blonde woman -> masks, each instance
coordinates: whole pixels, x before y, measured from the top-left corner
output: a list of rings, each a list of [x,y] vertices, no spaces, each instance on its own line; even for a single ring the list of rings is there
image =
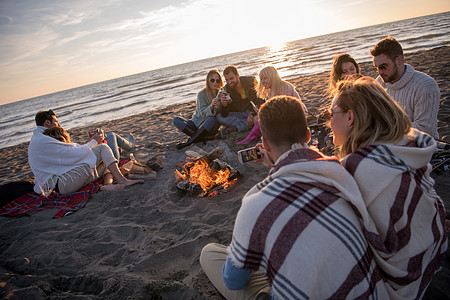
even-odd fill
[[[330,109],[330,124],[334,137],[334,143],[339,146],[343,165],[355,179],[362,195],[363,202],[352,203],[359,214],[363,225],[366,238],[374,253],[378,264],[383,271],[388,290],[391,299],[412,299],[421,298],[433,275],[439,267],[444,257],[447,247],[447,239],[444,232],[445,214],[443,203],[433,188],[434,182],[430,176],[431,168],[429,162],[436,148],[436,143],[432,137],[411,127],[411,121],[400,107],[374,79],[367,77],[357,79],[340,81],[337,85]]]
[[[174,126],[182,132],[191,137],[186,142],[177,144],[177,149],[181,149],[192,144],[207,135],[211,135],[216,133],[219,127],[215,116],[220,110],[220,101],[217,97],[218,91],[224,86],[222,78],[218,70],[214,69],[208,72],[206,79],[205,87],[199,92],[197,96],[196,109],[190,120],[187,121],[180,117],[175,117],[173,120]]]
[[[278,95],[284,95],[293,97],[301,100],[299,95],[292,84],[288,82],[281,79],[276,69],[272,66],[267,66],[260,71],[259,76],[260,80],[257,87],[257,97],[266,100]],[[237,143],[238,144],[250,143],[256,139],[261,133],[258,122],[259,121],[255,120],[255,125],[249,134],[246,139]],[[307,112],[307,107],[302,103],[303,108],[306,114]]]

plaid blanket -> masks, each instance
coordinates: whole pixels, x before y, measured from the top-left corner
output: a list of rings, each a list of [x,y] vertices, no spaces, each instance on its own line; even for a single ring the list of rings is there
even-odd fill
[[[359,219],[348,202],[351,196],[355,202],[361,197],[354,180],[344,169],[336,158],[329,158],[309,149],[290,150],[278,160],[271,170],[269,177],[252,188],[244,197],[236,219],[232,240],[228,253],[232,264],[237,268],[259,270],[266,274],[271,282],[273,299],[387,299],[388,295],[379,270],[363,234]]]
[[[66,195],[60,195],[53,192],[47,197],[33,192],[21,196],[10,202],[0,209],[0,215],[18,216],[26,214],[29,215],[39,212],[45,209],[60,209],[52,218],[60,218],[81,209],[87,202],[91,196],[99,190],[101,184],[101,180],[97,180],[78,191],[78,192]]]
[[[398,145],[388,144],[367,146],[349,155],[342,161],[347,170],[353,175],[360,189],[364,202],[352,202],[362,222],[365,236],[383,273],[384,280],[386,281],[390,299],[412,299],[421,298],[433,275],[439,269],[447,249],[447,238],[444,231],[445,209],[442,201],[433,188],[434,182],[430,175],[431,167],[429,162],[436,148],[436,144],[431,137],[418,131],[414,131],[412,135],[405,137],[404,142]]]

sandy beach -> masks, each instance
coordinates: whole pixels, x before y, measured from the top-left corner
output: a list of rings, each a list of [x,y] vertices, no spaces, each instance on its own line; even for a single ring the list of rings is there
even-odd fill
[[[137,145],[134,154],[137,160],[144,163],[152,157],[159,156],[163,162],[163,169],[158,172],[156,179],[147,179],[145,183],[114,192],[101,191],[93,195],[84,208],[60,219],[53,219],[56,210],[46,210],[30,216],[16,217],[0,217],[0,297],[14,299],[131,299],[222,299],[201,269],[198,259],[203,246],[211,242],[230,244],[235,217],[244,194],[267,175],[268,171],[263,165],[254,163],[240,164],[236,155],[237,151],[251,146],[234,144],[247,136],[248,132],[230,134],[180,150],[175,149],[176,143],[186,139],[185,135],[177,131],[171,122],[174,116],[189,118],[196,108],[193,100],[188,102],[120,119],[69,130],[74,142],[82,143],[86,141],[87,131],[98,127],[124,135],[133,133]],[[228,192],[217,196],[202,198],[191,197],[177,189],[174,171],[186,157],[185,151],[197,147],[210,152],[218,146],[225,150],[221,158],[239,171],[241,175]],[[442,140],[450,143],[450,47],[442,47],[405,56],[406,61],[417,70],[427,73],[437,81],[441,91],[441,105],[438,117],[439,134]],[[0,184],[32,177],[27,157],[28,142],[16,146],[0,149]],[[314,113],[328,102],[326,95],[328,72],[291,80],[309,110]],[[426,294],[426,299],[450,299],[450,250],[442,269],[435,277]],[[450,219],[450,170],[435,176],[437,192],[444,201],[447,211],[446,217]],[[362,74],[376,77],[370,63],[362,63],[361,68]],[[226,66],[216,66],[221,69]]]

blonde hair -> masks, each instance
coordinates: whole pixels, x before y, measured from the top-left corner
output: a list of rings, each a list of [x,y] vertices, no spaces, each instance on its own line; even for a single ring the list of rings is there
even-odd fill
[[[222,77],[217,69],[213,69],[208,72],[206,79],[205,87],[206,91],[207,99],[210,105],[211,103],[213,98],[216,97],[218,91],[216,91],[210,88],[209,83],[210,80],[213,74],[217,74],[219,76],[220,82],[220,87],[222,87],[224,86]]]
[[[71,143],[71,139],[69,134],[66,130],[61,127],[51,127],[53,128],[49,128],[43,131],[43,134],[49,136],[58,140],[65,143]]]
[[[295,89],[292,84],[288,82],[281,79],[276,69],[272,66],[267,66],[261,70],[259,74],[260,80],[257,86],[257,97],[264,99],[275,96],[275,95],[279,95],[283,94],[283,87],[287,85],[291,85]],[[270,81],[270,89],[265,88],[263,84],[261,84],[261,77],[268,77]]]
[[[343,157],[363,147],[376,143],[394,143],[400,141],[411,129],[411,122],[409,118],[401,108],[373,78],[367,77],[362,77],[357,79],[351,78],[339,82],[334,92],[336,103],[343,111],[347,111],[351,110],[354,114],[354,122],[349,134],[343,143],[340,150],[340,155]]]

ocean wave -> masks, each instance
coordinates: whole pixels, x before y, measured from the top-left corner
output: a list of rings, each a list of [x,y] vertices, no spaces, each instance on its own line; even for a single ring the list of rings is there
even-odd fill
[[[401,42],[405,52],[409,53],[449,45],[450,12],[366,27],[288,42],[280,50],[264,47],[244,51],[137,74],[33,98],[2,106],[2,114],[0,122],[0,139],[4,147],[22,142],[23,137],[31,136],[31,131],[34,126],[34,110],[43,107],[53,107],[61,122],[70,126],[83,126],[87,124],[130,115],[153,108],[164,107],[170,104],[193,101],[199,90],[203,88],[206,75],[209,70],[215,68],[221,70],[227,65],[235,64],[242,75],[257,75],[262,67],[272,64],[283,74],[283,78],[286,79],[329,71],[332,59],[336,55],[343,52],[349,53],[360,62],[372,60],[368,51],[380,40],[386,37],[388,32]]]

